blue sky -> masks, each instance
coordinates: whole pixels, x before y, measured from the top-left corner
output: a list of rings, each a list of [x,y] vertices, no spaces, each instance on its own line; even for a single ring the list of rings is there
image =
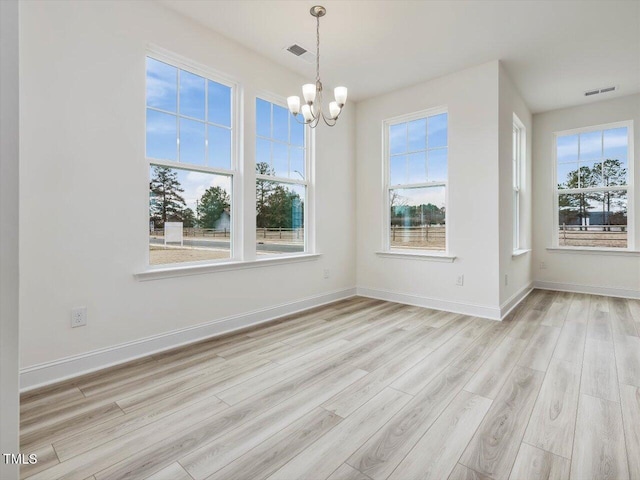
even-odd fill
[[[448,125],[448,114],[444,113],[425,118],[390,126],[389,134],[390,166],[390,185],[416,183],[423,183],[429,181],[446,181],[448,153],[447,143]],[[405,189],[397,190],[405,199],[409,205],[433,204],[443,208],[445,204],[444,188],[440,187],[433,188]]]
[[[231,132],[229,128],[231,124],[231,88],[147,57],[147,106],[152,108],[147,109],[147,157],[174,161],[178,161],[178,147],[176,142],[179,125],[180,133],[180,162],[223,168],[231,168]],[[207,156],[205,145],[207,139],[209,144]],[[159,109],[170,113],[160,112],[153,109]]]
[[[624,167],[627,167],[628,153],[628,132],[626,127],[618,128],[557,137],[557,179],[560,184],[567,178],[568,173],[575,170],[580,166],[596,167],[604,159],[619,159]]]

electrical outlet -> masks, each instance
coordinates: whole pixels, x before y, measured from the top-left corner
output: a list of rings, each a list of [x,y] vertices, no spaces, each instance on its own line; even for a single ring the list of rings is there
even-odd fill
[[[504,281],[506,287],[508,284],[508,274],[505,274],[505,276]]]
[[[464,275],[458,275],[456,281],[456,285],[459,286],[463,286],[464,284]]]
[[[544,262],[540,262],[539,267],[542,270],[547,268],[546,263]]]
[[[77,307],[72,309],[71,314],[71,327],[73,328],[87,325],[87,307]]]
[[[328,269],[324,269],[323,272],[323,278],[326,279],[330,278],[330,270]]]

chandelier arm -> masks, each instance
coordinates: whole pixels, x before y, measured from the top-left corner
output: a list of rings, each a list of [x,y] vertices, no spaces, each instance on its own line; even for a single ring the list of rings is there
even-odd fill
[[[332,127],[336,125],[337,121],[337,117],[334,119],[329,119],[333,121],[331,122],[329,122],[324,114],[321,114],[322,119],[327,126]]]

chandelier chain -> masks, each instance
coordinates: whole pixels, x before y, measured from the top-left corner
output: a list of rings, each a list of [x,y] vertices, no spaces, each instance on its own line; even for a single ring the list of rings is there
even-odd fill
[[[317,49],[316,62],[316,83],[317,85],[320,81],[319,64],[320,66],[320,40],[319,21],[320,23],[319,17],[316,17],[317,27],[316,32],[317,36],[316,51]]]

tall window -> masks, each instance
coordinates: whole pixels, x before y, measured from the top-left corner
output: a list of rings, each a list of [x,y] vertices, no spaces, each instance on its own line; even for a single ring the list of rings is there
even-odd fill
[[[306,221],[305,207],[308,194],[308,141],[304,126],[298,123],[285,107],[257,97],[256,102],[256,197],[257,255],[267,255],[301,252],[307,250],[305,229]]]
[[[448,152],[448,115],[446,110],[438,109],[385,122],[387,145],[385,154],[386,160],[386,190],[389,210],[387,244],[388,250],[403,249],[435,251],[446,251],[446,199]]]
[[[525,145],[526,131],[524,126],[514,113],[513,120],[513,126],[512,145],[513,149],[512,156],[513,188],[513,250],[515,251],[522,248],[521,241],[521,191],[525,160]]]
[[[557,217],[557,245],[564,247],[620,248],[633,248],[629,222],[631,210],[633,153],[629,148],[632,131],[631,121],[571,131],[556,133],[556,190],[555,194]]]
[[[231,258],[233,232],[232,186],[235,168],[232,121],[232,86],[217,81],[201,73],[183,69],[148,56],[146,62],[146,154],[150,171],[149,194],[149,261],[150,265],[208,261]]]

